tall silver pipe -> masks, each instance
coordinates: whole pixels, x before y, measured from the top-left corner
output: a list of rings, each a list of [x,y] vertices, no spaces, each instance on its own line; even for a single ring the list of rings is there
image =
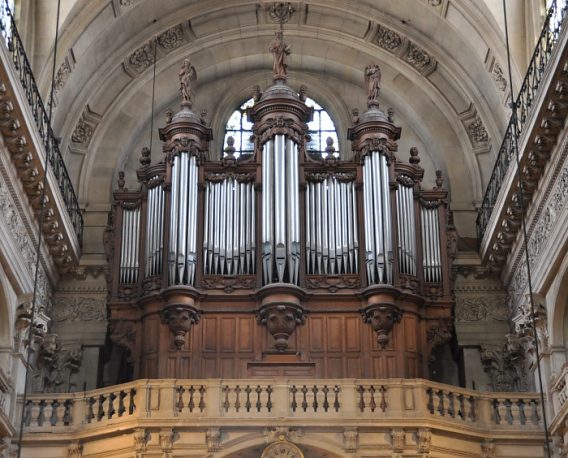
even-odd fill
[[[346,197],[347,217],[347,242],[348,262],[349,268],[348,273],[355,273],[354,256],[354,221],[352,193],[352,181],[345,184]]]
[[[365,259],[367,271],[368,282],[371,284],[375,283],[375,242],[372,227],[374,220],[372,209],[372,197],[371,190],[373,185],[371,180],[372,172],[372,163],[371,158],[368,154],[364,159],[363,171],[364,177],[363,195],[364,205],[365,243]]]
[[[357,199],[357,195],[354,182],[352,182],[350,187],[351,191],[352,203],[352,214],[353,232],[354,254],[354,272],[359,272],[359,252],[358,229],[358,214]]]
[[[378,283],[385,283],[385,272],[386,258],[384,237],[383,216],[382,199],[381,197],[382,189],[380,181],[381,174],[380,159],[380,153],[374,151],[371,156],[373,167],[373,173],[371,179],[373,195],[373,200],[374,228],[376,243],[376,266],[378,277]]]
[[[416,234],[415,208],[414,201],[414,191],[413,187],[409,187],[407,191],[408,195],[409,209],[410,244],[411,258],[411,274],[416,276],[417,245]]]
[[[233,179],[230,178],[225,180],[226,194],[226,201],[227,205],[225,209],[227,215],[227,219],[225,228],[226,236],[225,252],[226,258],[226,271],[228,275],[233,275],[233,245],[235,233],[234,229],[234,193],[233,189],[234,183]]]
[[[289,282],[293,282],[294,262],[294,257],[292,253],[292,242],[294,238],[294,227],[295,223],[294,218],[294,201],[293,197],[294,187],[294,165],[292,147],[290,140],[286,137],[284,138],[285,175],[284,208],[285,222],[284,226],[286,251],[286,262]]]
[[[275,229],[274,233],[275,241],[275,258],[278,282],[283,282],[286,262],[286,219],[285,192],[286,172],[284,135],[276,135],[274,141],[274,215]]]
[[[250,251],[251,252],[250,257],[248,271],[250,273],[254,273],[256,268],[256,210],[254,185],[251,183],[247,183],[249,199],[250,218],[249,229]]]
[[[380,161],[382,196],[381,194],[382,204],[383,218],[385,254],[385,264],[387,283],[392,283],[392,243],[391,220],[390,192],[389,177],[389,171],[385,155],[379,154]]]
[[[179,204],[180,212],[180,219],[178,227],[178,251],[177,256],[178,274],[177,283],[181,285],[184,281],[186,270],[186,252],[187,248],[186,243],[186,234],[188,229],[187,225],[188,221],[188,202],[188,153],[185,152],[181,153],[180,182]]]
[[[305,221],[306,237],[305,235],[306,243],[306,253],[305,257],[306,261],[306,271],[309,275],[312,273],[311,258],[311,234],[312,228],[311,216],[312,218],[311,195],[312,183],[307,183],[305,194]]]
[[[170,207],[170,232],[168,252],[169,278],[171,284],[175,284],[175,279],[177,267],[176,263],[177,245],[178,211],[178,197],[179,187],[178,183],[179,179],[179,155],[174,157],[172,168],[171,204]]]
[[[292,171],[294,179],[293,199],[294,201],[294,234],[292,251],[295,259],[294,266],[294,276],[293,283],[298,285],[301,259],[300,226],[300,207],[299,184],[299,155],[298,146],[291,140],[289,140],[293,154],[293,167]]]
[[[238,191],[238,195],[236,199],[238,206],[238,208],[236,212],[238,216],[238,232],[239,236],[237,244],[238,247],[236,252],[238,255],[238,269],[234,270],[239,274],[244,274],[246,251],[246,244],[245,239],[246,235],[245,228],[247,216],[246,199],[246,184],[237,182],[236,185]]]
[[[211,186],[210,182],[205,182],[204,199],[204,210],[205,214],[204,219],[204,224],[203,249],[203,265],[204,273],[207,274],[209,273],[209,262],[208,264],[210,238],[211,218],[212,210],[210,204]]]
[[[272,219],[273,211],[272,202],[274,194],[273,185],[273,169],[272,165],[274,150],[274,140],[270,139],[263,147],[263,172],[262,176],[263,180],[262,213],[263,222],[262,226],[263,230],[262,232],[263,254],[262,258],[263,262],[263,272],[264,284],[269,284],[272,280],[273,245],[272,226]]]
[[[193,285],[194,283],[197,258],[197,205],[198,201],[197,196],[197,183],[198,179],[197,158],[192,156],[189,162],[189,172],[190,181],[188,187],[188,207],[189,205],[188,213],[189,217],[187,235],[188,253],[187,257],[188,263],[188,284]]]
[[[325,180],[321,182],[322,192],[322,208],[321,206],[322,214],[322,253],[323,271],[324,275],[330,274],[330,245],[329,240],[330,236],[329,219],[329,212],[330,208],[329,197],[329,191],[328,186]]]
[[[219,272],[222,276],[226,274],[226,253],[227,245],[226,247],[227,225],[227,182],[223,180],[220,184],[220,228],[219,235],[220,233],[219,250]]]
[[[323,221],[322,217],[323,215],[322,206],[323,202],[322,201],[323,197],[322,190],[322,182],[318,182],[314,184],[315,189],[316,217],[316,244],[317,266],[317,270],[320,274],[324,272],[323,259]]]

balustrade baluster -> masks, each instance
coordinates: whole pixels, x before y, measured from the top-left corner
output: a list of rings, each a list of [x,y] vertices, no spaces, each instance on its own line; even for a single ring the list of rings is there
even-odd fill
[[[334,392],[334,408],[336,412],[338,412],[340,408],[339,395],[340,387],[337,385],[335,385],[333,390]]]
[[[318,397],[318,390],[317,385],[314,385],[312,388],[313,398],[312,407],[315,413],[316,412],[317,412],[319,405],[317,395]]]
[[[205,409],[206,404],[205,403],[205,396],[206,390],[205,386],[201,385],[199,389],[200,398],[198,407],[199,405],[200,412],[203,412]]]
[[[291,406],[292,412],[296,412],[297,407],[298,405],[296,399],[296,397],[297,389],[295,385],[292,385],[290,391],[292,395],[292,399]]]
[[[329,390],[327,385],[324,385],[323,389],[322,387],[322,392],[324,397],[323,404],[323,408],[325,412],[327,412],[329,408],[328,395]]]

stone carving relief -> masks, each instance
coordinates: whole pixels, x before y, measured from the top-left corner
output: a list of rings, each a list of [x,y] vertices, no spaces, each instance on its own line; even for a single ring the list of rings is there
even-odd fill
[[[88,147],[90,143],[96,128],[100,122],[102,118],[100,115],[91,110],[89,105],[86,106],[77,123],[71,136],[71,143],[72,141],[71,150],[74,152],[84,152],[84,149]]]
[[[489,150],[490,138],[482,120],[473,104],[470,104],[468,109],[458,115],[466,131],[472,146],[477,152],[488,152]]]
[[[110,322],[109,327],[109,333],[111,341],[118,346],[127,350],[128,354],[127,358],[131,363],[134,352],[136,343],[136,325],[133,321],[119,320]]]
[[[218,428],[211,428],[206,431],[206,435],[207,451],[213,453],[219,451],[221,446],[221,430]]]
[[[484,367],[485,372],[489,375],[491,390],[496,392],[517,391],[526,391],[527,387],[526,378],[524,372],[524,365],[525,365],[521,343],[519,338],[515,335],[509,334],[506,342],[503,347],[481,345],[481,361]]]
[[[160,447],[164,453],[171,453],[176,436],[174,429],[165,429],[160,431],[159,435],[159,439]]]
[[[404,428],[393,428],[390,433],[391,439],[391,443],[392,451],[396,453],[400,453],[404,452],[406,435]]]
[[[57,334],[47,333],[43,338],[39,349],[33,374],[33,392],[59,393],[75,391],[76,386],[73,380],[73,375],[78,372],[81,365],[82,355],[82,350],[80,346],[61,348]]]
[[[68,321],[66,322],[85,321],[105,321],[107,316],[106,307],[106,297],[72,296],[55,296],[54,301],[52,319],[57,322]]]
[[[485,442],[481,444],[482,458],[495,458],[496,456],[496,449],[495,444],[494,444],[490,442]]]
[[[428,76],[436,69],[437,63],[436,59],[424,49],[406,38],[406,37],[383,25],[377,24],[375,33],[370,32],[369,38],[380,47],[402,59],[413,67],[424,76]]]
[[[455,317],[457,322],[470,322],[490,320],[493,321],[505,321],[509,318],[504,296],[492,294],[493,295],[482,295],[470,297],[461,295],[457,295],[456,300]]]
[[[178,48],[186,42],[187,38],[183,24],[178,24],[157,35],[135,50],[123,60],[123,68],[130,76],[134,78],[138,76],[143,72],[154,64],[154,52],[157,61],[173,50]]]
[[[88,144],[92,138],[93,132],[93,127],[91,126],[82,119],[80,119],[77,124],[72,134],[71,139],[75,143],[84,144]]]
[[[349,453],[353,453],[357,451],[358,445],[358,432],[357,428],[345,428],[343,432],[343,443],[345,452]]]
[[[538,344],[538,349],[540,353],[547,351],[549,346],[548,326],[546,308],[541,302],[534,301],[534,312],[532,309],[529,295],[527,294],[524,301],[519,308],[519,314],[513,320],[517,334],[523,347],[529,370],[534,370],[538,363],[536,355],[537,351],[535,345]],[[537,341],[535,342],[534,328],[536,329],[536,334]],[[533,317],[534,319],[534,327],[533,326]]]
[[[427,454],[430,453],[432,437],[432,433],[430,429],[426,428],[420,428],[416,434],[416,449],[418,453],[423,453]]]
[[[134,448],[136,452],[136,456],[141,458],[143,453],[147,451],[148,442],[149,438],[149,434],[147,430],[143,428],[139,428],[134,430],[133,435],[134,444]]]
[[[31,278],[35,277],[35,265],[36,251],[35,244],[31,239],[18,210],[11,197],[3,178],[0,175],[0,212],[3,216],[3,222],[5,223],[17,250],[28,269]],[[44,267],[40,263],[38,274],[38,282],[36,302],[39,311],[49,315],[51,311],[51,301],[52,290],[50,282],[46,274]]]
[[[289,2],[275,2],[272,4],[267,6],[268,15],[273,22],[283,24],[289,22],[290,19],[295,10]]]
[[[83,455],[83,445],[78,441],[73,441],[69,444],[68,449],[68,458],[81,458]]]
[[[292,443],[282,438],[282,439],[268,446],[262,453],[261,458],[304,458],[304,455],[298,447]]]
[[[74,58],[72,51],[70,50],[68,56],[64,59],[62,63],[59,67],[56,73],[53,85],[53,108],[55,108],[59,101],[59,97],[73,70]]]

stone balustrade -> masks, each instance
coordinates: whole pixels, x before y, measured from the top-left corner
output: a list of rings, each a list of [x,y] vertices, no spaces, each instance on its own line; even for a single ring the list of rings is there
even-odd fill
[[[66,394],[32,394],[27,397],[24,416],[27,433],[50,431],[55,428],[73,431],[85,431],[103,424],[111,424],[151,418],[156,422],[183,417],[184,421],[221,422],[230,418],[238,418],[240,423],[276,419],[321,421],[327,423],[355,424],[367,419],[386,423],[425,420],[461,425],[466,423],[475,428],[492,431],[520,427],[537,431],[542,427],[539,396],[533,393],[482,393],[422,380],[318,380],[316,384],[311,380],[168,380],[143,380],[86,392]]]

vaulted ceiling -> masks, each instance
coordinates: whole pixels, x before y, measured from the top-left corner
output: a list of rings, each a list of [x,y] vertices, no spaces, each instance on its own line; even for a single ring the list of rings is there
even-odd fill
[[[289,61],[289,84],[297,89],[301,84],[308,86],[308,95],[318,101],[332,115],[339,132],[342,152],[350,149],[346,137],[352,107],[366,108],[362,69],[372,61],[382,65],[381,108],[394,107],[397,122],[403,129],[398,158],[407,160],[410,146],[418,146],[426,172],[425,186],[433,186],[434,169],[441,169],[446,177],[458,229],[463,236],[474,236],[475,204],[481,200],[508,117],[506,105],[508,89],[501,11],[494,0],[475,2],[467,0],[309,0],[292,2],[293,13],[284,27],[285,39],[293,49]],[[214,158],[222,148],[223,127],[233,109],[250,95],[255,84],[264,88],[271,84],[272,59],[267,49],[277,26],[268,11],[273,2],[238,0],[64,0],[64,15],[58,47],[54,127],[62,139],[63,150],[82,204],[87,209],[87,224],[93,226],[86,250],[100,251],[100,228],[119,169],[130,171],[131,185],[135,186],[133,170],[137,167],[140,148],[150,143],[150,128],[153,124],[152,159],[156,161],[162,155],[156,129],[164,124],[166,110],[179,108],[178,73],[183,58],[189,58],[198,71],[197,112],[206,109],[215,136],[210,153]],[[515,86],[521,80],[520,71],[526,61],[525,11],[522,2],[513,2],[510,21],[515,39],[513,49],[517,64],[513,69]],[[43,23],[43,33],[33,37],[34,63],[44,93],[48,93],[53,47],[48,44],[49,26]],[[53,2],[36,4],[34,30],[39,30],[39,23],[53,17]],[[157,51],[154,117],[151,110],[154,42]]]

